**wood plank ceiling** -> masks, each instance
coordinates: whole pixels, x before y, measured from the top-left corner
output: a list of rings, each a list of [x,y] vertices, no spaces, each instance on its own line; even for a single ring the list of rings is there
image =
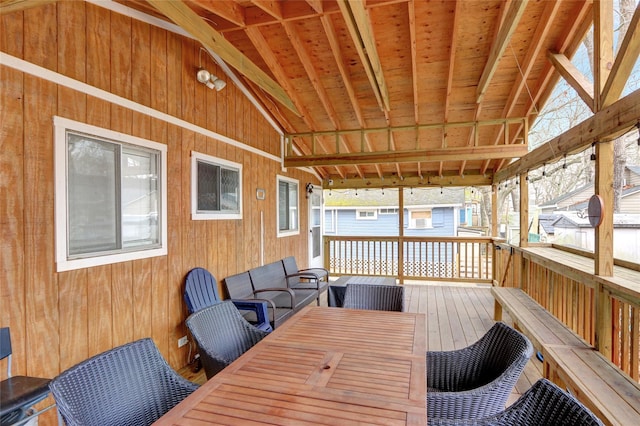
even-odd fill
[[[549,58],[571,58],[593,21],[591,0],[540,1],[502,0],[463,1],[383,0],[350,1],[292,0],[195,0],[182,2],[150,1],[121,1],[127,5],[167,19],[181,26],[235,69],[281,127],[291,145],[286,148],[285,165],[289,167],[313,167],[326,183],[331,179],[337,187],[401,185],[490,185],[493,175],[527,152],[526,131],[560,76]]]

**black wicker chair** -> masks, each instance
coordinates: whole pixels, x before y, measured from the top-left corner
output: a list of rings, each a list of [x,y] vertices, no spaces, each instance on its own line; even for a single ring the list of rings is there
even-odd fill
[[[198,385],[186,380],[168,365],[151,339],[146,338],[114,348],[91,358],[63,372],[51,381],[49,385],[61,416],[67,425],[101,426],[114,425],[150,425],[199,387]]]
[[[496,414],[504,410],[506,402],[520,375],[533,352],[533,348],[528,338],[502,322],[497,322],[479,341],[465,348],[453,351],[427,352],[427,419],[438,418],[457,419],[480,418]]]
[[[553,426],[557,425],[570,426],[599,426],[604,425],[593,413],[572,396],[561,389],[554,384],[545,379],[540,379],[512,405],[502,412],[493,416],[478,419],[456,420],[436,418],[428,418],[428,424],[436,426],[454,425],[481,426],[487,425],[522,426]]]
[[[347,284],[344,299],[343,308],[352,309],[391,311],[404,311],[404,286],[386,285],[360,284]]]
[[[212,377],[269,334],[269,333],[255,327],[245,320],[234,305],[229,301],[224,301],[215,305],[205,308],[190,315],[186,320],[186,324],[196,342],[205,372],[208,379]]]

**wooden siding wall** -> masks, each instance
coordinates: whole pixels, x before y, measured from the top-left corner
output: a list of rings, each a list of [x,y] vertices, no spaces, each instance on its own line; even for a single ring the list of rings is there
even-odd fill
[[[174,369],[186,365],[188,347],[177,349],[177,339],[186,334],[183,322],[187,313],[182,299],[183,277],[192,267],[206,266],[218,279],[260,265],[260,215],[264,214],[265,263],[293,254],[302,268],[307,264],[307,214],[304,186],[307,181],[318,182],[314,175],[291,169],[284,174],[278,162],[212,139],[195,132],[30,75],[0,64],[1,179],[0,210],[1,229],[0,324],[11,327],[14,353],[13,373],[49,377],[95,354],[136,339],[151,336]],[[199,59],[199,43],[85,2],[61,2],[0,16],[0,51],[242,142],[278,157],[281,137],[229,79],[213,63],[207,55],[202,55],[203,65],[229,83],[220,93],[209,89],[194,79]],[[168,144],[168,256],[58,273],[54,261],[54,200],[53,119],[55,115]],[[243,220],[197,221],[190,220],[190,152],[194,150],[243,164],[244,209]],[[276,174],[286,175],[300,180],[300,236],[276,238]],[[256,200],[255,188],[266,188],[266,200]]]

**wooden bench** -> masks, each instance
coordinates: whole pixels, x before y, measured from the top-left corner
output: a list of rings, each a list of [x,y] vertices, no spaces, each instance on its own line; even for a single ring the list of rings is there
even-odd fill
[[[615,425],[623,425],[640,424],[640,385],[628,376],[523,291],[516,288],[493,287],[492,291],[495,301],[494,317],[498,321],[502,320],[503,311],[507,312],[513,321],[514,326],[530,338],[534,347],[542,353],[544,362],[543,369],[544,377],[567,389],[606,424]]]

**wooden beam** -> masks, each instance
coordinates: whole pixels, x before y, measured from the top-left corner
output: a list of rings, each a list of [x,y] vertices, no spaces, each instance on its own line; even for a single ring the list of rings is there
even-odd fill
[[[444,149],[399,151],[369,152],[300,156],[286,156],[284,162],[285,167],[308,167],[365,164],[401,163],[412,162],[427,162],[473,160],[479,160],[487,158],[515,158],[523,156],[528,152],[527,146],[520,144],[509,145],[472,147],[452,147]]]
[[[457,175],[451,175],[439,176],[435,175],[413,176],[405,176],[402,180],[397,176],[386,177],[370,176],[363,178],[357,177],[342,179],[323,180],[323,189],[379,188],[404,187],[449,187],[484,186],[493,184],[493,179],[489,176],[478,174],[461,176]]]
[[[213,1],[205,0],[195,0],[194,3],[206,10],[242,28],[246,25],[245,9],[236,3],[234,2]]]
[[[589,146],[595,141],[611,140],[627,131],[637,124],[640,119],[640,90],[636,90],[610,106],[595,114],[569,130],[535,149],[520,159],[509,165],[495,175],[496,181],[503,181],[523,172],[534,169],[545,163],[549,163],[565,155],[577,152]]]
[[[566,81],[577,93],[586,105],[593,111],[595,107],[594,94],[594,89],[593,85],[571,62],[565,55],[557,53],[548,52],[547,57],[559,73]]]
[[[0,14],[4,14],[21,11],[35,7],[37,7],[56,2],[58,0],[0,0]]]
[[[279,20],[283,20],[283,13],[282,8],[280,2],[276,2],[269,0],[252,0],[250,1],[263,11],[273,17]]]
[[[337,0],[338,4],[357,51],[359,55],[372,88],[380,106],[383,111],[390,111],[389,95],[382,71],[381,63],[378,56],[374,38],[366,11],[362,2],[349,2],[345,0]]]
[[[630,23],[627,31],[618,51],[616,58],[601,95],[602,107],[607,107],[619,99],[640,54],[640,4],[636,9]]]
[[[594,87],[594,112],[600,111],[603,107],[602,102],[601,95],[605,86],[610,73],[611,67],[614,61],[613,34],[613,5],[611,0],[594,0],[594,35],[593,39],[594,57],[593,71]]]
[[[528,2],[527,0],[513,0],[510,4],[508,12],[500,29],[496,41],[492,46],[489,55],[488,60],[478,84],[477,93],[477,103],[481,102],[484,95],[498,66],[500,60],[523,14]]]
[[[154,7],[198,40],[206,47],[215,52],[227,63],[268,93],[276,100],[300,117],[298,110],[284,90],[260,68],[252,62],[241,52],[237,49],[219,33],[215,30],[182,1],[148,0]]]
[[[322,0],[306,0],[307,3],[318,13],[322,13],[324,8],[323,9],[323,4]]]
[[[527,179],[528,173],[525,172],[519,176],[520,203],[519,206],[520,210],[519,215],[519,222],[520,230],[519,247],[528,247],[529,243],[528,239],[529,211],[529,198],[528,183]]]
[[[416,18],[415,11],[415,2],[411,2],[407,3],[409,22],[410,47],[411,51],[411,69],[412,71],[411,76],[412,80],[414,119],[416,124],[420,122],[418,96],[419,98],[418,83],[417,58],[417,49],[416,26],[415,22]],[[445,112],[448,108],[448,105],[445,105]],[[448,96],[449,92],[447,92],[447,97],[444,99],[448,100]]]
[[[614,263],[613,252],[613,228],[614,206],[614,193],[613,189],[614,177],[614,142],[600,142],[596,146],[595,189],[595,193],[601,197],[603,206],[602,213],[602,222],[595,230],[595,258],[594,271],[595,275],[606,276],[613,276],[613,267]]]

